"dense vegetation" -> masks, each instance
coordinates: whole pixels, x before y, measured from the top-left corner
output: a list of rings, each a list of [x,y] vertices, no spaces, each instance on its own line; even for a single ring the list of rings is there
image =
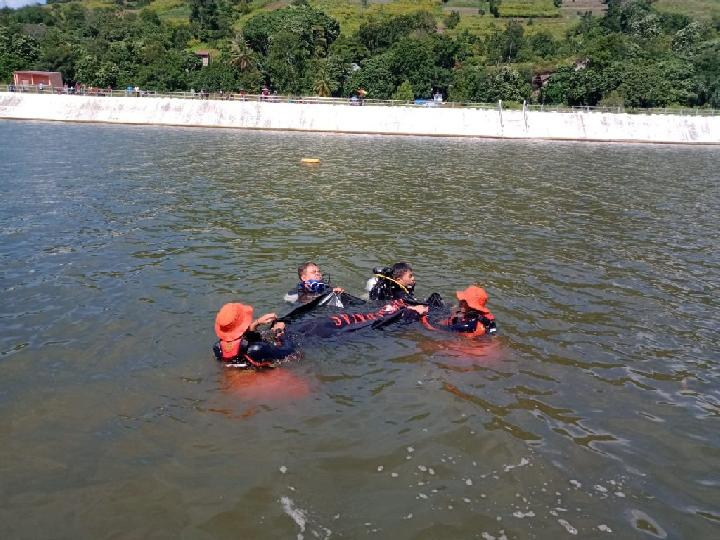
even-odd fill
[[[116,0],[111,4],[56,1],[48,5],[0,11],[0,81],[8,81],[15,69],[59,70],[68,82],[103,87],[137,86],[160,91],[196,89],[257,92],[265,85],[281,94],[348,96],[364,87],[368,98],[389,99],[427,98],[439,91],[450,100],[470,102],[512,101],[645,107],[669,106],[720,106],[720,18],[696,21],[686,14],[659,10],[654,0],[605,0],[606,13],[585,13],[560,36],[543,26],[541,19],[503,17],[512,1],[420,0],[409,5],[401,0],[378,7],[365,0],[354,2],[352,16],[330,16],[351,0],[334,2],[332,10],[323,0],[279,2],[252,0],[190,0],[186,2],[163,0]],[[537,0],[544,17],[554,17],[562,3],[558,0]],[[207,49],[213,54],[210,66],[204,68],[194,50]],[[472,7],[472,17],[488,22],[486,27],[471,29],[465,22]],[[172,8],[163,13],[161,4]]]

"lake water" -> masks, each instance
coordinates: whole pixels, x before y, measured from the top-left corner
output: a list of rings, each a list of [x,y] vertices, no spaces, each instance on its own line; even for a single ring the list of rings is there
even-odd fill
[[[467,538],[716,538],[720,533],[720,358],[718,345],[720,269],[720,153],[712,147],[561,143],[331,135],[0,121],[0,537],[90,539]],[[492,341],[474,341],[410,326],[357,335],[343,343],[308,343],[300,360],[266,374],[224,371],[211,357],[214,315],[224,302],[241,301],[255,305],[256,313],[289,311],[282,295],[296,283],[295,267],[308,258],[317,261],[336,284],[360,295],[373,266],[405,260],[415,265],[419,297],[435,291],[452,300],[455,291],[475,282],[487,288],[501,335]],[[320,157],[320,166],[301,166],[301,157]]]

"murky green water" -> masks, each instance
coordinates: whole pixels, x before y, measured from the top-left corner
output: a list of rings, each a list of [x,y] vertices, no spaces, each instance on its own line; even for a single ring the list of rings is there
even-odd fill
[[[546,143],[318,135],[140,127],[0,122],[0,538],[200,538],[543,538],[715,538],[720,531],[720,373],[718,347],[720,160],[717,148]],[[306,259],[316,259],[337,284],[359,294],[373,266],[405,259],[415,264],[419,296],[438,290],[445,298],[474,281],[485,285],[503,336],[487,345],[411,327],[358,336],[346,343],[309,344],[301,361],[264,375],[223,372],[210,357],[215,312],[225,301],[249,301],[259,312],[288,310],[281,297],[295,283],[294,266]],[[304,156],[323,158],[318,168],[299,165]]]

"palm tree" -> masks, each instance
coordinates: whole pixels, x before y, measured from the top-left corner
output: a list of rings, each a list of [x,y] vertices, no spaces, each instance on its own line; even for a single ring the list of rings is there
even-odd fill
[[[238,32],[231,41],[229,55],[231,64],[243,72],[247,71],[256,66],[256,59],[253,51],[245,40],[243,34]]]
[[[331,83],[326,61],[320,61],[318,64],[313,83],[313,90],[316,95],[320,97],[328,97],[331,93]]]

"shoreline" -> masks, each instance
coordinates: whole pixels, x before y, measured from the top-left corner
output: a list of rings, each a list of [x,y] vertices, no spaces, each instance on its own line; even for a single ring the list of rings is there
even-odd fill
[[[0,92],[0,119],[169,126],[176,127],[203,127],[352,134],[533,140],[700,145],[720,145],[720,116],[688,116],[661,114],[634,114],[578,111],[564,112],[467,108],[383,106],[368,105],[287,103],[280,102],[204,100],[157,97],[104,97]]]

